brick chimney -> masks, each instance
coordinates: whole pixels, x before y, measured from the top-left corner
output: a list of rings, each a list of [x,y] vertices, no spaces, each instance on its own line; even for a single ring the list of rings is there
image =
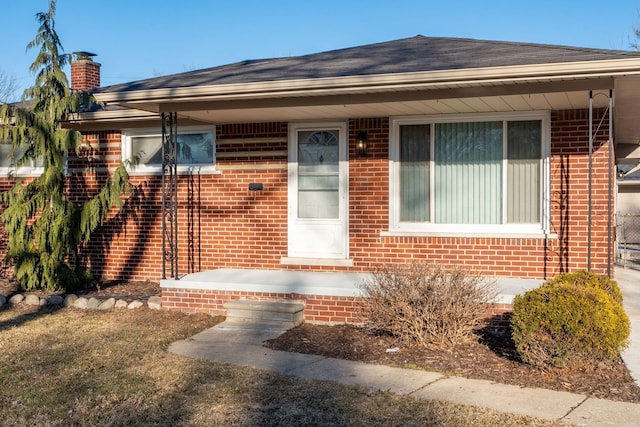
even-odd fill
[[[100,66],[102,65],[92,60],[96,54],[81,51],[72,53],[75,57],[71,63],[71,89],[86,91],[100,87]]]

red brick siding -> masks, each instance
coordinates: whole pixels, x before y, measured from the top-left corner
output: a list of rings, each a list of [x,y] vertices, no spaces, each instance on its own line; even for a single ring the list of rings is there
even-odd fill
[[[286,294],[222,291],[181,289],[177,288],[165,288],[162,292],[162,303],[164,309],[193,313],[204,312],[214,315],[226,316],[224,304],[231,300],[282,301],[292,301],[305,303],[304,318],[305,322],[321,324],[363,323],[363,319],[360,314],[361,299],[356,297],[323,296],[319,295]],[[493,304],[488,306],[487,315],[487,322],[491,327],[503,330],[508,329],[510,314],[513,307],[509,304]]]
[[[551,118],[551,203],[552,231],[558,234],[558,239],[549,242],[547,249],[549,270],[547,276],[569,271],[587,268],[588,226],[588,182],[589,178],[588,131],[588,110],[553,112]],[[609,149],[608,138],[608,121],[604,120],[594,138],[592,161],[592,200],[591,255],[592,271],[602,274],[607,274],[607,232],[608,214],[615,212],[612,200],[608,200]],[[598,128],[598,123],[604,112],[600,110],[594,110],[593,131]],[[609,250],[613,253],[613,237]],[[613,255],[610,266],[613,267]]]
[[[285,294],[246,292],[195,290],[170,288],[162,290],[162,298],[163,308],[171,310],[177,310],[185,312],[205,312],[215,315],[227,315],[223,305],[230,300],[253,300],[290,301],[303,302],[305,306],[304,314],[306,322],[319,323],[361,323],[362,321],[359,317],[359,305],[358,298],[352,297],[324,296],[319,295]]]
[[[388,176],[389,118],[353,119],[349,121],[350,255],[354,262],[353,268],[336,267],[282,266],[279,259],[287,256],[287,123],[228,124],[217,127],[217,166],[223,173],[214,175],[180,175],[179,180],[179,274],[224,267],[242,268],[370,271],[376,264],[401,262],[416,259],[447,265],[462,265],[492,276],[541,279],[565,271],[586,268],[587,249],[588,110],[553,112],[551,116],[551,231],[559,236],[547,239],[434,237],[384,237],[380,233],[388,230],[389,214]],[[159,176],[132,176],[135,192],[128,197],[123,210],[107,220],[82,252],[83,257],[97,277],[105,279],[142,279],[159,280],[161,276],[161,189]],[[69,160],[71,191],[75,200],[83,199],[95,193],[106,177],[105,170],[112,170],[120,163],[120,131],[101,131],[85,134],[86,147],[78,158]],[[605,143],[608,124],[604,122],[594,144],[593,169],[592,268],[597,273],[607,273],[607,199],[608,147]],[[358,131],[367,131],[370,152],[363,158],[355,158],[354,143]],[[263,182],[264,191],[248,191],[248,183]],[[593,121],[597,124],[602,113],[596,110]],[[7,179],[0,179],[0,185],[7,185]]]

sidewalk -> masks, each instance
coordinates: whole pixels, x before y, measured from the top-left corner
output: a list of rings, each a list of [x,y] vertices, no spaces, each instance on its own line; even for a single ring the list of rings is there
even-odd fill
[[[622,357],[626,365],[637,384],[640,384],[640,271],[636,269],[616,267],[614,274],[614,278],[618,283],[623,295],[623,302],[625,311],[630,319],[631,325],[630,344],[627,350],[623,352]],[[637,423],[640,425],[640,418]]]
[[[190,338],[170,344],[169,351],[181,355],[277,372],[310,379],[327,380],[345,384],[352,384],[414,397],[491,408],[502,412],[513,413],[588,426],[640,426],[640,405],[593,398],[583,395],[543,389],[532,389],[480,380],[451,377],[439,373],[404,369],[329,358],[322,356],[294,353],[272,350],[262,346],[263,341],[275,338],[286,331],[282,329],[239,327],[223,323]],[[625,308],[632,322],[631,345],[622,356],[636,381],[640,383],[640,271],[616,268],[615,274],[625,298]]]

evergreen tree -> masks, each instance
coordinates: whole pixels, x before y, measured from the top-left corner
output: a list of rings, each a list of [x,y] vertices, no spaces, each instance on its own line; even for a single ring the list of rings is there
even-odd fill
[[[38,49],[38,55],[29,69],[35,74],[35,84],[25,91],[26,107],[19,105],[3,105],[0,111],[0,140],[9,140],[12,145],[12,162],[15,168],[35,163],[43,168],[43,174],[34,178],[14,177],[15,185],[0,196],[4,209],[0,217],[8,235],[7,256],[15,262],[14,274],[23,290],[48,289],[67,290],[84,286],[90,278],[80,261],[79,248],[90,239],[92,233],[107,216],[110,207],[121,206],[121,195],[129,189],[127,169],[121,164],[96,195],[86,202],[73,202],[69,197],[69,184],[65,171],[67,156],[77,154],[81,148],[82,136],[79,132],[62,128],[61,123],[92,101],[88,93],[71,91],[63,68],[71,59],[69,54],[64,54],[61,43],[55,30],[54,18],[56,6],[55,0],[49,0],[49,11],[36,14],[39,27],[35,38],[27,45],[27,49]]]

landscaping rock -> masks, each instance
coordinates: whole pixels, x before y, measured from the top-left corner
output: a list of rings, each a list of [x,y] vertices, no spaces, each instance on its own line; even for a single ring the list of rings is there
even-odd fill
[[[74,294],[69,294],[65,296],[63,305],[66,307],[70,307],[74,306],[74,302],[79,298]]]
[[[74,307],[82,309],[87,309],[88,305],[88,299],[84,297],[79,297],[81,298],[78,298],[74,301],[73,306]]]
[[[56,294],[46,297],[42,297],[32,294],[15,294],[9,299],[0,294],[0,307],[8,303],[14,305],[23,303],[35,306],[45,306],[49,305],[56,306],[73,307],[81,309],[92,309],[107,310],[113,308],[124,308],[135,309],[145,306],[144,302],[139,300],[135,300],[129,303],[125,300],[112,298],[101,300],[94,297],[79,297],[74,294],[70,294],[62,295]],[[148,308],[160,311],[162,304],[161,296],[151,296],[147,302]]]
[[[59,305],[63,304],[64,300],[62,296],[60,295],[51,295],[48,299],[48,303],[52,305]]]
[[[162,301],[161,297],[157,296],[154,296],[150,297],[147,303],[148,307],[155,310],[160,310],[162,306]]]
[[[136,300],[129,303],[128,308],[131,309],[136,309],[141,307],[144,305],[141,301],[137,300]]]
[[[101,303],[97,308],[100,310],[105,310],[113,308],[115,306],[115,302],[116,302],[115,298],[109,298]]]
[[[15,294],[9,299],[9,303],[12,304],[19,304],[23,302],[24,300],[24,295],[20,294]]]
[[[41,305],[40,304],[40,297],[36,295],[30,294],[28,294],[24,299],[24,303],[28,305],[37,306]]]

